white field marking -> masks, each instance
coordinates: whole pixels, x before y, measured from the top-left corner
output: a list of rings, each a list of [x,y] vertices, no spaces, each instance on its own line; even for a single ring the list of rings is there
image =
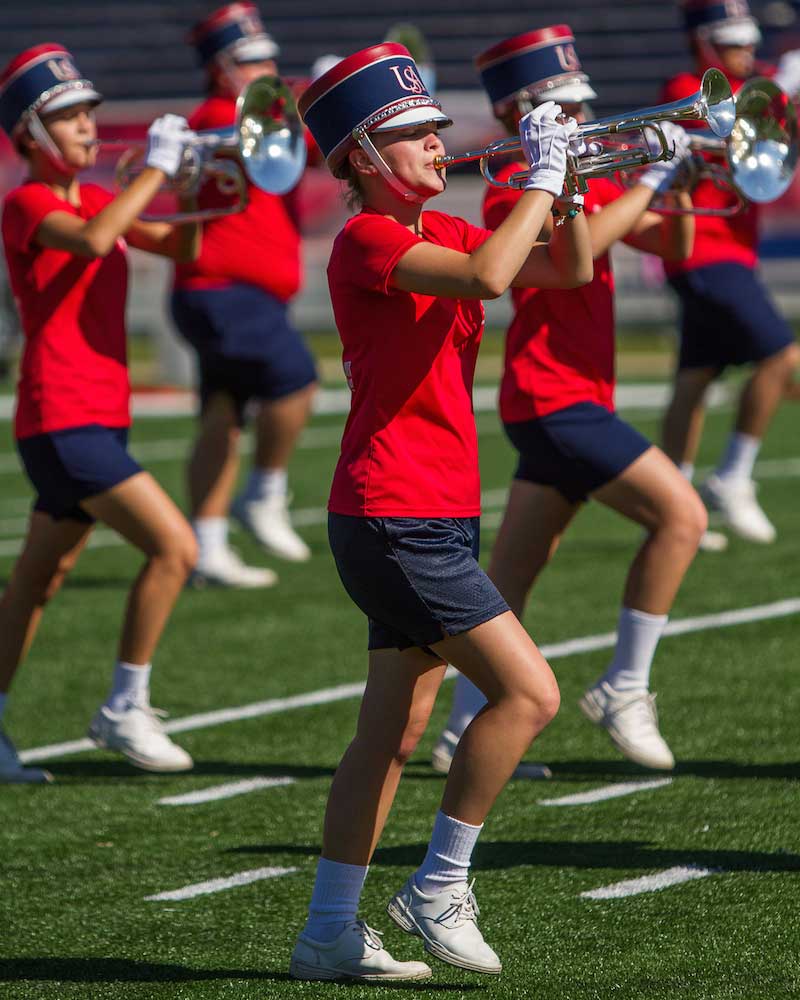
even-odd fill
[[[145,897],[145,901],[180,901],[196,897],[246,885],[257,881],[284,876],[299,871],[296,867],[265,867],[257,869],[243,871],[228,877],[217,878],[187,886],[177,890],[167,891]]]
[[[672,778],[626,782],[620,782],[588,791],[568,795],[560,798],[539,800],[538,804],[544,806],[566,806],[585,805],[634,794],[638,792],[662,788],[672,783]]]
[[[185,732],[258,717],[360,697],[365,688],[365,682],[356,682],[287,697],[267,700],[247,705],[192,715],[166,722],[163,726],[168,733]],[[663,635],[677,635],[800,614],[800,598],[792,598],[773,603],[683,619],[668,623]],[[540,647],[542,653],[548,660],[612,647],[617,639],[615,632],[572,639]],[[28,749],[18,753],[22,763],[28,763],[51,759],[96,748],[89,739],[74,741]],[[457,672],[452,667],[444,676],[449,679],[455,677]]]
[[[95,528],[87,544],[89,550],[121,546],[128,544],[123,538],[109,529]],[[20,551],[24,541],[23,537],[0,541],[0,556],[16,556]],[[28,526],[26,521],[24,526]]]
[[[158,800],[157,804],[171,806],[187,806],[225,799],[267,788],[285,786],[296,783],[296,779],[289,776],[279,777],[259,777],[232,782],[197,790],[179,795],[165,797]]]
[[[594,900],[617,899],[645,893],[659,891],[666,888],[686,882],[721,873],[722,869],[704,867],[693,865],[678,866],[649,875],[633,879],[625,880],[592,890],[581,892],[580,897]]]

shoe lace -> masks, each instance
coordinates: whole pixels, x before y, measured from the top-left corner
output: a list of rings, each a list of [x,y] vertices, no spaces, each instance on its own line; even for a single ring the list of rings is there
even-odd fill
[[[652,725],[658,728],[658,718],[656,706],[656,694],[646,691],[632,697],[621,709],[630,713],[639,724]]]
[[[357,920],[354,929],[360,932],[366,944],[376,950],[383,950],[382,933],[372,928],[363,920]]]
[[[451,894],[451,904],[441,915],[439,920],[452,919],[453,926],[459,926],[469,922],[476,922],[480,911],[473,889],[475,878],[462,890],[454,890]]]

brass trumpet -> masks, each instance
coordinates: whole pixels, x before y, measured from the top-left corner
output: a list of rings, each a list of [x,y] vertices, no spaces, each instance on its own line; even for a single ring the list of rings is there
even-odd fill
[[[146,221],[183,222],[202,222],[243,211],[248,203],[248,183],[275,195],[285,194],[300,180],[306,163],[306,147],[303,128],[292,92],[279,77],[261,76],[246,87],[237,99],[235,124],[227,128],[200,131],[185,145],[182,163],[176,176],[167,183],[166,188],[183,197],[193,197],[206,182],[214,181],[221,194],[238,196],[231,206],[141,217]],[[117,163],[115,172],[117,185],[124,189],[143,168],[144,146],[121,141],[100,142],[105,147],[124,146],[126,150]]]
[[[721,190],[729,192],[734,199],[731,205],[718,208],[675,209],[658,204],[650,205],[657,211],[674,213],[724,217],[736,216],[750,202],[762,204],[774,201],[784,193],[792,182],[800,153],[797,109],[790,97],[772,80],[760,77],[747,81],[736,96],[736,119],[730,135],[725,139],[703,132],[690,133],[690,146],[694,154],[688,165],[683,187],[691,192],[701,180],[710,180]],[[707,160],[703,154],[711,154],[717,158],[717,162]]]
[[[575,137],[585,142],[589,148],[588,152],[579,156],[569,155],[565,184],[568,194],[585,193],[588,189],[587,178],[608,176],[670,158],[674,155],[658,122],[692,120],[705,122],[714,135],[723,138],[730,134],[735,118],[735,105],[730,86],[720,70],[710,69],[703,76],[700,90],[687,99],[638,110],[625,115],[605,117],[579,125]],[[442,168],[457,164],[479,161],[482,174],[488,183],[500,187],[524,188],[529,176],[528,170],[513,173],[505,182],[498,182],[490,166],[492,157],[521,153],[522,147],[519,137],[496,140],[481,150],[460,154],[444,155],[436,158],[435,167]],[[642,134],[642,145],[607,151],[597,151],[595,140],[607,136],[636,131]],[[654,153],[647,143],[646,131],[653,133],[660,148]]]

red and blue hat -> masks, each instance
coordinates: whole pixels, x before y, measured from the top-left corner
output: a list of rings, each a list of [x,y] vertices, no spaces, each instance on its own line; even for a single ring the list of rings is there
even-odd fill
[[[757,21],[752,15],[747,0],[683,0],[682,9],[686,30],[690,33],[715,44],[741,46],[758,44],[762,38]]]
[[[496,115],[503,115],[511,104],[521,101],[537,104],[549,100],[578,103],[594,99],[597,95],[589,84],[589,77],[582,69],[576,50],[573,32],[568,25],[561,24],[521,34],[505,40],[489,48],[475,58],[475,63]]]
[[[31,116],[58,110],[76,103],[99,104],[103,99],[92,82],[81,75],[70,53],[63,46],[53,43],[45,43],[25,50],[13,59],[0,75],[0,126],[11,136],[27,123]]]
[[[299,113],[324,155],[330,169],[335,173],[349,151],[370,133],[432,122],[443,128],[453,123],[441,110],[441,104],[428,93],[415,63],[408,50],[400,43],[382,43],[362,50],[342,60],[316,80],[304,91],[298,102]]]
[[[264,61],[275,58],[279,53],[279,47],[265,29],[256,4],[245,0],[220,7],[194,27],[188,37],[189,42],[196,48],[201,63],[206,67],[222,56],[239,63]]]

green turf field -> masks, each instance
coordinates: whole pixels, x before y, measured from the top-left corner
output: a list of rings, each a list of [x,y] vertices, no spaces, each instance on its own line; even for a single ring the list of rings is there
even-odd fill
[[[563,710],[530,755],[549,763],[555,775],[549,783],[512,783],[499,800],[479,844],[475,871],[483,932],[505,962],[500,980],[480,978],[434,961],[434,978],[422,987],[349,987],[295,983],[287,977],[288,959],[309,898],[329,780],[354,727],[358,698],[341,698],[312,708],[275,704],[273,714],[191,729],[176,737],[195,756],[196,768],[189,776],[166,778],[138,774],[117,758],[96,751],[61,756],[47,762],[58,783],[49,787],[0,786],[0,997],[21,1000],[371,996],[493,997],[544,1000],[779,1000],[800,995],[800,691],[798,614],[664,638],[653,670],[664,733],[680,762],[671,784],[594,804],[546,807],[539,802],[651,776],[621,760],[603,734],[582,720],[575,701],[608,660],[604,649],[552,659],[563,690]],[[311,566],[279,566],[280,588],[264,592],[185,592],[155,660],[153,696],[174,718],[312,692],[364,679],[366,626],[343,592],[327,550],[323,511],[342,418],[316,418],[293,467],[294,504],[315,555]],[[21,749],[79,739],[106,692],[123,602],[140,558],[128,548],[103,545],[85,554],[73,578],[51,607],[10,700],[6,727]],[[733,540],[727,554],[699,556],[678,598],[674,620],[800,598],[800,408],[786,405],[763,449],[761,501],[779,529],[779,543],[766,549]],[[538,642],[548,644],[612,631],[624,575],[639,538],[639,530],[601,509],[583,511],[535,594],[525,621]],[[367,882],[362,912],[398,958],[422,958],[421,946],[390,924],[384,904],[422,858],[442,787],[427,758],[449,705],[450,683],[443,689],[430,730],[408,770]],[[183,453],[192,428],[188,420],[140,420],[133,432],[134,448],[169,490],[180,497]],[[0,426],[0,580],[6,579],[24,522],[27,488],[14,466],[8,423]],[[486,505],[484,552],[488,551],[512,465],[511,453],[491,413],[479,416]],[[614,883],[690,866],[713,873],[657,891],[601,900],[580,895]],[[160,798],[258,777],[288,777],[294,782],[204,804],[160,806]],[[144,897],[267,867],[297,869],[292,873],[183,900],[149,901]],[[701,463],[713,462],[728,430],[730,411],[711,413]],[[261,560],[256,546],[239,533],[233,540],[250,561]],[[630,415],[649,435],[657,435],[656,414]]]

